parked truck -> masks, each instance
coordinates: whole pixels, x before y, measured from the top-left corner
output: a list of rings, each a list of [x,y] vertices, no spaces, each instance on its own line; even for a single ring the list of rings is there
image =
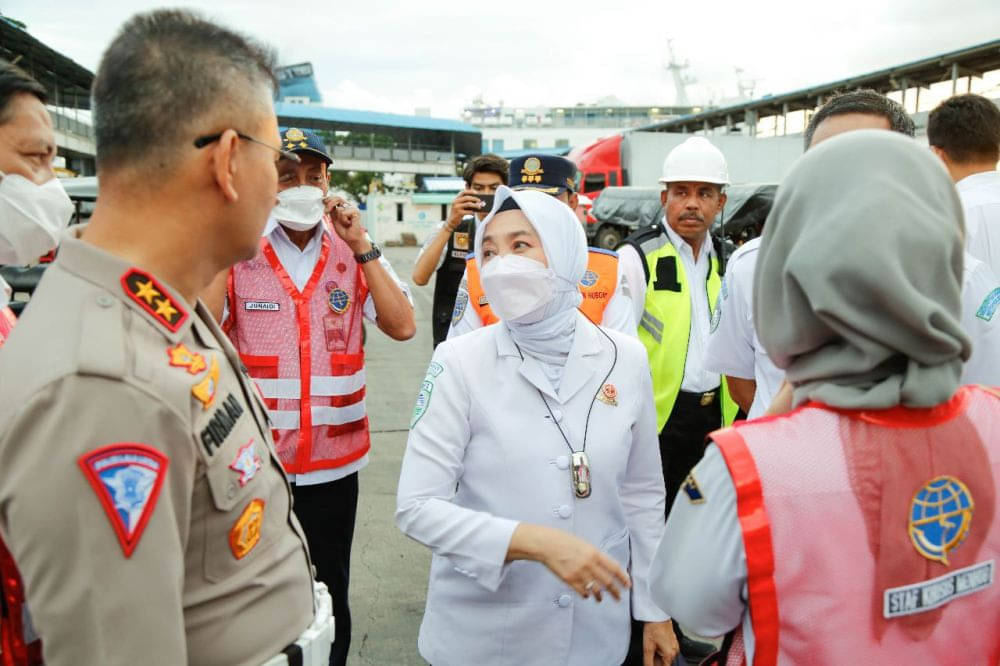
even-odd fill
[[[664,159],[670,150],[692,136],[687,134],[633,130],[611,136],[571,152],[569,158],[575,162],[579,171],[580,191],[595,201],[593,209],[587,218],[586,230],[591,242],[603,247],[612,247],[629,233],[629,225],[619,223],[612,215],[598,220],[597,211],[613,208],[617,205],[601,204],[600,197],[605,188],[629,186],[660,189],[659,180]],[[732,183],[779,183],[802,151],[802,136],[791,136],[760,138],[732,134],[728,135],[708,135],[708,139],[722,151],[726,158]],[[634,196],[618,193],[616,197]]]

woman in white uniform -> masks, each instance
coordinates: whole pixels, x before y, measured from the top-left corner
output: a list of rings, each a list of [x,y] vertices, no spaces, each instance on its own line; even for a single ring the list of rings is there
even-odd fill
[[[631,616],[644,624],[644,663],[670,663],[678,650],[667,616],[651,602],[646,572],[663,527],[664,494],[649,368],[644,348],[633,338],[594,325],[577,311],[587,256],[585,236],[567,206],[544,193],[499,188],[492,211],[476,231],[475,250],[485,292],[502,321],[439,345],[417,399],[398,489],[396,521],[402,531],[433,550],[427,602],[418,643],[420,654],[434,665],[621,664],[628,648]]]

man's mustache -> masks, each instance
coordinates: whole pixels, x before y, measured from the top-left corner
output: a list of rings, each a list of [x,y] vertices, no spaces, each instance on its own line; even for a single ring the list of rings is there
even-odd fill
[[[704,216],[699,213],[695,212],[688,212],[682,214],[679,219],[682,220],[694,219],[700,222],[704,222]]]

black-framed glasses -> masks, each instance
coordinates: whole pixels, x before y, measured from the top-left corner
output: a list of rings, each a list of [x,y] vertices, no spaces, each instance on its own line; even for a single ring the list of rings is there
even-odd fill
[[[264,146],[279,153],[282,158],[287,159],[295,163],[301,163],[301,158],[293,152],[281,149],[237,131],[238,138]],[[194,140],[194,146],[200,149],[220,139],[222,135],[222,132],[213,134],[201,136]]]

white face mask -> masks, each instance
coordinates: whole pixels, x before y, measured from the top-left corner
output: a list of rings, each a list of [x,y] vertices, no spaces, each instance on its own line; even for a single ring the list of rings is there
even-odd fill
[[[58,180],[54,178],[41,185],[37,185],[31,181],[17,174],[4,174],[0,172],[0,249],[0,264],[24,265],[37,260],[58,245],[60,232],[67,226],[75,207]]]
[[[296,231],[304,231],[314,228],[321,220],[325,211],[323,191],[319,188],[307,185],[303,185],[288,189],[278,193],[278,205],[272,210],[272,215],[280,224]]]
[[[504,256],[496,256],[489,260],[482,270],[481,282],[492,309],[502,319],[519,323],[534,323],[543,317],[544,306],[554,299],[556,291],[556,276],[554,271],[538,261],[518,255],[509,254]]]

